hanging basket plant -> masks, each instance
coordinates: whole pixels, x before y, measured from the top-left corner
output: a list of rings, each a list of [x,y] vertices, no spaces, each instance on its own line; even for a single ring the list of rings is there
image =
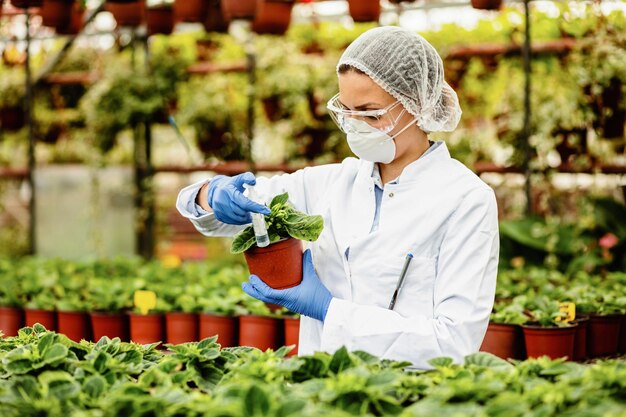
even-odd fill
[[[42,23],[44,26],[53,27],[61,26],[67,24],[71,18],[74,0],[44,0],[40,13],[42,19]]]
[[[206,16],[208,8],[208,2],[205,0],[176,0],[174,4],[174,17],[177,22],[183,22],[198,23],[203,22]]]
[[[112,2],[108,1],[106,4],[106,10],[110,12],[114,17],[118,26],[126,26],[135,27],[141,25],[144,15],[145,4],[143,1],[127,2]]]
[[[256,14],[252,24],[252,30],[257,33],[262,34],[268,34],[283,35],[287,30],[291,20],[291,13],[295,0],[257,0],[256,7]]]
[[[152,7],[148,7],[146,10],[146,23],[148,36],[159,34],[171,34],[174,28],[174,13],[172,5],[168,4],[162,4]]]
[[[349,12],[354,22],[370,22],[379,20],[381,8],[380,7],[380,0],[348,0]]]
[[[502,6],[502,0],[471,0],[471,4],[473,8],[483,10],[499,10]]]
[[[223,14],[227,20],[238,19],[247,19],[249,20],[254,19],[256,12],[257,0],[221,0],[222,10]]]
[[[21,9],[34,8],[38,7],[42,7],[43,3],[43,0],[10,0],[10,3],[15,7]]]
[[[229,26],[230,22],[225,16],[222,10],[221,0],[209,0],[207,12],[206,17],[203,23],[206,32],[227,33]]]

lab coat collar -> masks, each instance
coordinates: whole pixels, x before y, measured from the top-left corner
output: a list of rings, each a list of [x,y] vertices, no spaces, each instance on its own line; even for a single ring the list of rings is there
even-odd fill
[[[406,166],[400,175],[397,179],[399,184],[418,180],[421,173],[423,173],[432,167],[443,162],[445,160],[449,160],[451,157],[446,145],[444,141],[436,141],[437,148],[428,153],[429,154],[419,158]],[[357,175],[357,179],[364,182],[369,185],[374,183],[374,179],[372,174],[374,169],[374,163],[369,161],[360,160],[361,164]]]

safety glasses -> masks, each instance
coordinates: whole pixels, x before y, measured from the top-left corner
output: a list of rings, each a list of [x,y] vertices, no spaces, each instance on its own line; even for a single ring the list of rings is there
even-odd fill
[[[393,130],[407,109],[403,109],[396,117],[389,113],[395,108],[402,104],[398,101],[382,109],[360,111],[348,110],[339,100],[339,94],[335,94],[327,103],[327,108],[331,117],[340,129],[345,133],[365,133],[369,132],[363,128],[368,127],[360,122],[364,122],[368,125],[387,133]],[[354,124],[355,119],[359,121]]]

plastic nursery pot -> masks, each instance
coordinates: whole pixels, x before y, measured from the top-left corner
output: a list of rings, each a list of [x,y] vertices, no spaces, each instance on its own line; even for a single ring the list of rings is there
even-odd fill
[[[17,308],[9,307],[0,307],[0,330],[4,336],[17,336],[19,330],[24,324],[24,314],[22,310]]]
[[[573,361],[584,361],[587,357],[587,338],[588,332],[589,316],[582,316],[584,317],[576,318],[573,322],[577,324],[576,330],[574,346],[574,352]]]
[[[38,323],[44,326],[47,330],[56,331],[56,315],[54,311],[41,310],[37,309],[25,309],[25,325],[31,328],[34,324]]]
[[[473,8],[477,9],[488,10],[497,10],[501,8],[502,4],[502,0],[471,0],[471,4]]]
[[[285,341],[284,345],[287,346],[292,345],[296,346],[288,353],[288,356],[293,356],[297,355],[298,351],[299,334],[300,324],[300,318],[288,317],[283,318],[284,328],[284,337]]]
[[[177,22],[193,22],[191,23],[203,22],[208,10],[208,2],[205,0],[176,0],[173,7],[174,11],[174,17]]]
[[[249,315],[239,317],[239,346],[246,346],[255,347],[264,351],[268,349],[275,349],[282,345],[281,340],[282,323],[275,318]]]
[[[89,317],[86,313],[79,312],[57,311],[57,332],[63,334],[74,341],[79,342],[82,340],[91,340],[91,333]]]
[[[626,315],[625,313],[622,317],[620,330],[619,351],[622,354],[626,354]]]
[[[218,337],[217,342],[223,347],[231,347],[238,346],[238,321],[235,317],[229,316],[208,314],[204,313],[199,315],[199,338],[200,340],[217,335]]]
[[[165,314],[166,331],[165,333],[167,342],[171,344],[177,344],[196,341],[198,340],[198,333],[199,323],[198,316],[192,313],[173,312]]]
[[[224,16],[221,5],[221,0],[210,0],[208,6],[208,11],[206,15],[206,18],[203,23],[206,32],[210,32],[227,33],[229,27],[230,21]]]
[[[148,35],[163,34],[171,34],[174,27],[174,16],[172,8],[168,6],[156,6],[146,9],[146,26]]]
[[[164,334],[164,318],[162,314],[149,314],[145,315],[133,313],[129,313],[130,341],[140,344],[148,344],[157,342],[161,342],[165,339]]]
[[[55,29],[56,33],[62,35],[69,35],[78,34],[82,30],[85,10],[82,7],[77,1],[73,6],[70,16],[61,24],[56,26]]]
[[[113,14],[118,26],[128,26],[135,27],[141,25],[143,19],[145,4],[144,2],[136,1],[137,2],[120,3],[106,2],[106,10]]]
[[[482,344],[480,350],[481,351],[490,353],[504,359],[512,358],[513,359],[526,359],[524,335],[521,326],[517,325],[493,323],[490,322]]]
[[[254,19],[256,12],[256,0],[221,0],[222,13],[227,20],[238,19]]]
[[[620,333],[620,327],[622,319],[622,315],[615,314],[613,315],[591,315],[588,327],[587,351],[589,358],[614,355],[618,352]]]
[[[256,14],[251,27],[254,32],[261,34],[270,34],[283,35],[287,30],[291,20],[291,13],[295,0],[291,1],[279,0],[257,0],[256,10]]]
[[[380,0],[348,0],[349,12],[354,22],[369,22],[378,21],[380,16]]]
[[[34,7],[41,7],[43,4],[43,0],[11,0],[10,2],[13,6],[17,8],[24,9]]]
[[[119,337],[123,341],[128,341],[128,318],[126,314],[120,313],[103,313],[91,312],[90,316],[92,327],[94,341],[98,341],[104,336],[111,338]]]
[[[297,285],[301,282],[302,276],[302,241],[290,238],[288,239],[279,241],[261,249],[257,245],[247,250],[244,254],[250,273],[256,275],[272,288],[279,289],[289,288]]]
[[[72,0],[45,0],[40,11],[43,26],[54,27],[65,24],[71,15],[72,8],[74,1]]]
[[[577,324],[566,327],[545,327],[526,325],[522,326],[523,330],[527,354],[529,358],[535,358],[546,355],[553,359],[565,357],[572,359],[574,354],[574,343]]]

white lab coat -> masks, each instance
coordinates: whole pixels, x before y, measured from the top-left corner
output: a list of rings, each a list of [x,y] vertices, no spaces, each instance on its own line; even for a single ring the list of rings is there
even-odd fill
[[[396,183],[384,186],[378,230],[370,233],[375,213],[373,163],[349,157],[340,164],[305,168],[294,173],[257,179],[256,192],[268,202],[274,195],[287,191],[291,202],[298,210],[311,214],[321,214],[324,218],[324,229],[319,239],[309,245],[316,270],[322,282],[334,296],[324,322],[302,316],[298,354],[304,355],[320,350],[332,352],[345,345],[349,350],[363,350],[382,358],[411,361],[416,368],[429,368],[427,361],[433,357],[448,356],[459,362],[465,355],[478,351],[485,334],[494,298],[499,245],[496,201],[493,190],[462,164],[451,158],[446,146],[442,145],[406,167]],[[183,216],[188,217],[200,232],[208,236],[231,236],[242,228],[221,223],[211,214],[196,217],[186,209],[188,201],[194,198],[203,182],[185,188],[179,194],[177,207]],[[414,255],[394,310],[387,309],[408,251]]]

